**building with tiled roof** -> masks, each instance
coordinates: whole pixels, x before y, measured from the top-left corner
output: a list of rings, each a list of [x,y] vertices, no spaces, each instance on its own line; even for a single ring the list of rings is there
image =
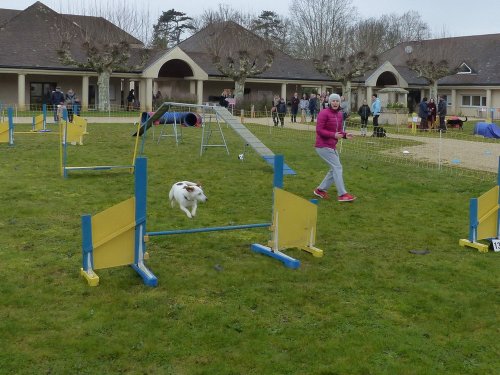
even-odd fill
[[[140,41],[103,18],[95,17],[61,14],[38,2],[23,10],[0,9],[0,103],[14,105],[19,108],[36,107],[47,101],[51,91],[58,85],[65,91],[72,88],[80,95],[83,108],[95,106],[97,101],[97,74],[92,71],[62,64],[56,52],[62,43],[61,32],[71,30],[76,34],[87,27],[106,31],[103,35],[126,41],[131,45],[131,65],[138,62],[140,53],[144,47]],[[381,93],[382,103],[407,100],[410,110],[424,96],[429,96],[428,82],[405,64],[414,49],[423,44],[436,49],[436,56],[451,45],[455,45],[450,62],[460,67],[460,72],[438,80],[438,92],[447,96],[450,113],[472,116],[489,114],[488,108],[500,108],[500,34],[485,35],[438,39],[401,44],[379,55],[380,66],[352,83],[352,107],[356,108],[360,102],[375,93]],[[142,69],[112,73],[110,81],[110,101],[113,106],[122,105],[130,87],[134,87],[142,109],[151,110],[154,92],[160,90],[164,98],[175,98],[179,95],[191,95],[200,103],[211,101],[225,89],[234,88],[234,83],[217,70],[206,51],[205,42],[210,35],[206,28],[168,50],[151,52],[148,60]],[[328,89],[341,92],[341,85],[316,70],[311,61],[296,59],[276,50],[274,62],[268,70],[258,76],[248,78],[245,85],[245,93],[249,98],[270,97],[275,94],[290,98],[294,92],[317,90],[324,93]],[[73,56],[84,61],[86,56],[79,46],[80,40],[74,40],[71,47]],[[231,24],[234,29],[243,29],[238,24]],[[396,94],[384,94],[392,89]],[[495,112],[495,118],[500,117],[500,113]]]

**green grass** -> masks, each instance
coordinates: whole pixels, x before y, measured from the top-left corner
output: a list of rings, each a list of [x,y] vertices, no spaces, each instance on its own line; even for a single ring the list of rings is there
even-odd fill
[[[0,374],[498,374],[498,267],[495,253],[484,254],[458,246],[458,240],[468,235],[468,201],[495,186],[495,176],[481,181],[431,169],[381,162],[379,155],[343,144],[344,176],[348,190],[359,197],[353,204],[319,201],[317,246],[325,251],[324,258],[315,258],[294,248],[285,252],[301,261],[299,270],[289,270],[278,262],[250,251],[250,243],[266,243],[270,234],[264,229],[193,234],[151,238],[148,265],[160,280],[157,288],[147,288],[129,266],[97,271],[101,285],[92,289],[79,274],[81,263],[80,214],[97,213],[133,195],[133,176],[125,171],[71,172],[66,180],[60,177],[58,139],[54,134],[16,135],[15,146],[0,145],[2,158],[0,264]],[[200,157],[201,128],[183,128],[183,142],[177,147],[170,137],[157,143],[148,138],[144,147],[149,166],[148,187],[148,231],[268,222],[272,216],[272,169],[250,149],[242,162],[236,156],[244,150],[243,142],[229,130],[224,130],[231,153],[228,157],[223,148],[210,148]],[[285,189],[308,199],[327,169],[313,149],[313,133],[249,126],[271,150],[285,155],[285,160],[298,174],[285,177]],[[68,149],[70,165],[128,164],[132,158],[133,124],[91,124],[83,145]],[[178,209],[170,208],[167,195],[172,183],[184,179],[201,181],[210,201],[200,205],[197,218],[190,220]],[[427,256],[410,254],[412,249],[431,251]]]

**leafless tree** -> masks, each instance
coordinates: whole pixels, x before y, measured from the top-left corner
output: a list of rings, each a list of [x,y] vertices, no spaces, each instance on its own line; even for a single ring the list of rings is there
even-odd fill
[[[235,90],[234,95],[237,100],[243,98],[246,79],[253,76],[258,76],[271,67],[274,59],[274,53],[265,42],[265,41],[248,30],[233,22],[230,21],[226,22],[217,22],[206,27],[209,35],[206,41],[206,48],[214,64],[222,74],[234,80],[235,84]]]
[[[62,6],[58,9],[59,13],[66,14],[78,15],[96,17],[101,17],[109,21],[121,29],[137,38],[146,45],[150,44],[152,37],[152,32],[151,13],[147,2],[139,4],[140,3],[130,0],[109,0],[105,1],[97,0],[73,0],[75,1],[64,2],[64,7]]]
[[[402,42],[413,41],[418,41],[430,38],[430,32],[429,27],[426,22],[422,20],[420,14],[415,11],[409,11],[401,15],[394,14],[384,15],[380,18],[380,21],[384,27],[385,32],[382,41],[381,49],[377,52],[382,52],[391,48]]]
[[[336,57],[343,46],[342,42],[349,27],[355,19],[356,9],[352,5],[352,0],[296,0],[291,4],[290,11],[292,24],[293,46],[293,55],[300,58],[314,58],[319,56],[328,55]]]
[[[201,16],[195,17],[192,24],[195,28],[192,33],[194,33],[210,25],[213,25],[218,23],[230,21],[249,29],[251,28],[252,20],[256,17],[250,14],[245,14],[238,10],[237,10],[226,4],[220,4],[216,10],[208,9],[203,12]]]

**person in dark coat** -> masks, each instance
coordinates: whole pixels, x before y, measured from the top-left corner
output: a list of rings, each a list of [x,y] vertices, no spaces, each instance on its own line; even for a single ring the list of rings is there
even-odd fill
[[[131,89],[128,94],[127,99],[127,111],[131,111],[133,108],[134,103],[135,99],[135,96],[134,89]]]
[[[419,110],[418,114],[421,120],[420,123],[419,129],[422,130],[427,130],[428,128],[428,120],[429,112],[428,103],[427,105],[428,100],[425,96],[419,104]]]
[[[300,99],[297,92],[295,92],[291,99],[291,122],[297,122],[296,119],[299,108]]]
[[[309,110],[311,117],[311,122],[314,122],[315,118],[315,114],[317,113],[318,99],[316,94],[312,93],[311,93],[309,101]]]
[[[437,113],[439,117],[439,130],[443,132],[446,132],[447,128],[446,127],[445,119],[447,112],[447,103],[443,95],[440,95],[437,109]]]
[[[64,105],[65,101],[65,94],[61,91],[61,87],[58,86],[52,93],[51,96],[51,104],[53,108],[54,116],[54,122],[58,122],[59,121],[58,108],[63,105]]]
[[[276,107],[278,116],[281,126],[282,127],[284,127],[284,120],[287,110],[287,108],[286,103],[284,98],[280,98],[280,100]]]
[[[360,116],[361,120],[361,125],[360,129],[361,133],[361,136],[366,136],[367,130],[368,119],[371,114],[371,112],[370,108],[367,104],[367,100],[363,100],[363,104],[359,107],[358,112]]]
[[[428,103],[428,108],[429,114],[427,118],[428,122],[428,126],[431,130],[434,129],[434,126],[436,118],[436,114],[437,110],[435,102],[433,98],[430,98],[429,102]]]

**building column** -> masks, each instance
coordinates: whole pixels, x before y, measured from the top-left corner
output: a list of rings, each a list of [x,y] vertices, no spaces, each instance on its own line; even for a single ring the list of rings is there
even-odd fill
[[[89,93],[89,77],[87,76],[83,76],[82,79],[81,95],[80,96],[81,106],[84,111],[88,110],[88,103],[89,97],[88,99]]]
[[[486,108],[487,112],[486,114],[487,122],[492,122],[494,114],[494,109],[492,108],[491,95],[491,89],[486,89]]]
[[[26,76],[23,74],[18,74],[18,109],[20,110],[24,110],[26,102],[25,101],[25,84]]]
[[[359,108],[361,105],[362,104],[363,100],[367,100],[367,104],[369,104],[368,100],[364,95],[364,93],[361,86],[358,86],[356,90],[357,94],[357,99],[356,108]]]
[[[285,100],[285,102],[287,97],[286,92],[286,83],[282,83],[281,86],[281,97],[286,99]]]
[[[152,82],[152,78],[148,78],[139,80],[139,93],[136,92],[136,99],[138,99],[140,103],[140,111],[145,111],[149,112],[152,111],[152,88],[153,90]]]
[[[196,95],[196,89],[197,81],[193,80],[191,80],[189,81],[190,87],[189,92],[191,93],[189,94]]]
[[[369,87],[366,87],[366,92],[367,102],[368,104],[371,103],[371,98],[373,94],[373,90],[371,86],[367,86]]]
[[[457,100],[456,89],[452,89],[451,92],[451,102],[452,104],[450,109],[452,114],[456,114],[457,113],[457,109],[458,107],[456,101]]]
[[[196,91],[197,97],[197,104],[202,104],[203,100],[203,80],[197,80],[196,83],[197,87]]]
[[[420,93],[421,101],[425,96],[426,98],[426,93],[425,89],[422,89],[421,88]]]

